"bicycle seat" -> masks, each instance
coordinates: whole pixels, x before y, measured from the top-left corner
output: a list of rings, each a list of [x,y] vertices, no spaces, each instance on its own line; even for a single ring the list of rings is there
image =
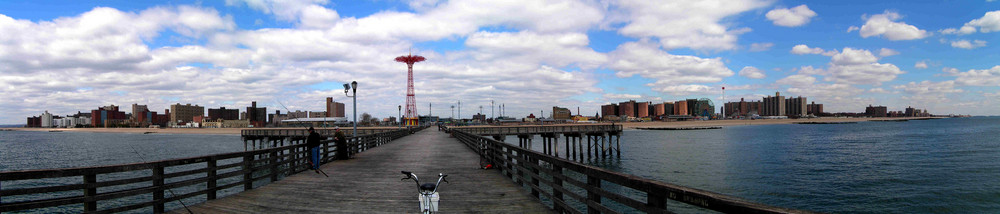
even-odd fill
[[[421,185],[420,186],[420,190],[432,191],[436,188],[436,184],[432,183],[426,183]]]

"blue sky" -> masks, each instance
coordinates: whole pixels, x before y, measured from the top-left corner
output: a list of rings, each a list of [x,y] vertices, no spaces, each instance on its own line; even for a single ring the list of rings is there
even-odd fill
[[[49,111],[60,116],[107,105],[148,104],[154,111],[175,103],[191,103],[211,107],[241,108],[254,101],[275,110],[323,110],[324,97],[347,101],[339,87],[343,82],[360,81],[359,110],[380,117],[394,116],[396,107],[405,102],[405,65],[390,60],[411,51],[429,59],[415,66],[418,112],[451,117],[450,106],[462,99],[464,117],[471,117],[481,104],[488,114],[490,100],[507,104],[508,115],[521,117],[559,105],[591,115],[603,104],[630,100],[661,102],[706,97],[718,103],[743,98],[753,100],[778,92],[788,96],[805,96],[833,112],[860,112],[869,104],[884,105],[895,111],[911,106],[939,114],[997,115],[1000,95],[1000,1],[770,1],[748,0],[718,1],[454,1],[423,0],[407,1],[228,0],[215,1],[0,1],[0,68],[0,108],[12,113],[0,116],[0,124],[25,123],[23,118]],[[439,107],[432,113],[426,107],[428,102]]]

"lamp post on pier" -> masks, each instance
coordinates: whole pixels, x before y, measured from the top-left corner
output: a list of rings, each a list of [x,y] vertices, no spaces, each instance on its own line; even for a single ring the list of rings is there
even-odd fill
[[[354,120],[353,125],[353,134],[352,138],[353,137],[359,136],[357,134],[357,109],[356,96],[357,82],[353,80],[350,84],[346,84],[346,83],[343,85],[345,90],[345,96],[352,97],[353,101],[353,116]],[[347,93],[352,92],[352,95]]]
[[[399,128],[400,127],[401,129],[401,124],[403,124],[399,121],[401,121],[401,107],[403,106],[399,105],[398,108],[398,114],[397,114],[398,116],[396,121]]]

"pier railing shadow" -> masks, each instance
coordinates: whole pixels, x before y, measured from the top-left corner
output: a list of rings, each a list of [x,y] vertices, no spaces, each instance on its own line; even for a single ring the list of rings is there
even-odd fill
[[[634,212],[657,213],[672,213],[667,208],[667,200],[673,200],[705,209],[727,213],[812,213],[807,211],[784,208],[755,203],[734,197],[707,191],[643,178],[586,165],[502,142],[480,135],[497,134],[502,131],[477,130],[473,133],[464,128],[447,130],[455,137],[489,161],[504,175],[519,185],[527,187],[533,196],[545,202],[558,212],[563,213],[627,213]]]
[[[252,189],[308,169],[308,149],[302,144],[239,152],[139,163],[91,167],[31,170],[0,172],[0,213],[19,211],[87,213],[111,213],[128,211],[151,207],[153,213],[164,213],[168,203],[173,203],[173,208],[180,208],[179,200],[195,197],[205,197],[200,201],[218,199],[221,193],[231,194]],[[353,154],[376,147],[426,128],[426,126],[349,137],[348,148],[337,148],[332,140],[323,140],[321,148],[321,163],[334,162],[337,149],[347,149]]]

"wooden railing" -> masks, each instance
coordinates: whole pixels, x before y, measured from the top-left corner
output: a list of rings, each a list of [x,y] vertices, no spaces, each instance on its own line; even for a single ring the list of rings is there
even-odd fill
[[[661,182],[590,166],[551,156],[495,140],[459,129],[452,129],[454,136],[499,168],[499,172],[518,184],[529,188],[534,197],[551,201],[552,206],[557,212],[572,213],[623,213],[634,212],[657,213],[671,213],[667,209],[667,199],[681,202],[706,209],[728,213],[810,213],[806,211],[790,209],[750,202],[733,197],[707,191]]]
[[[245,138],[262,137],[304,137],[308,136],[308,130],[305,128],[261,128],[257,129],[245,129],[241,130],[241,136]],[[357,130],[359,136],[397,130],[402,128],[392,127],[388,127],[386,128],[362,128]],[[336,130],[329,128],[319,128],[315,131],[323,136],[333,136]],[[351,128],[344,128],[340,130],[349,136],[353,133]]]
[[[549,126],[504,126],[482,127],[449,127],[448,130],[459,130],[463,132],[479,135],[507,135],[530,134],[542,134],[565,133],[590,133],[594,132],[605,133],[619,133],[623,130],[621,125],[553,125]]]
[[[155,213],[165,212],[165,204],[192,197],[204,195],[206,200],[216,199],[221,191],[242,186],[242,191],[248,190],[262,185],[267,181],[274,182],[285,176],[307,170],[308,149],[301,145],[290,145],[276,148],[140,163],[92,167],[0,172],[0,213],[7,212],[51,208],[56,210],[41,210],[41,212],[110,213],[133,210],[152,206]],[[389,142],[425,128],[420,127],[358,136],[348,140],[350,153],[357,153]],[[321,163],[333,162],[337,148],[332,141],[324,140],[321,147]],[[69,179],[71,182],[52,185],[44,185],[52,182],[45,179]],[[184,188],[196,190],[173,194]],[[124,198],[144,198],[138,202]]]

